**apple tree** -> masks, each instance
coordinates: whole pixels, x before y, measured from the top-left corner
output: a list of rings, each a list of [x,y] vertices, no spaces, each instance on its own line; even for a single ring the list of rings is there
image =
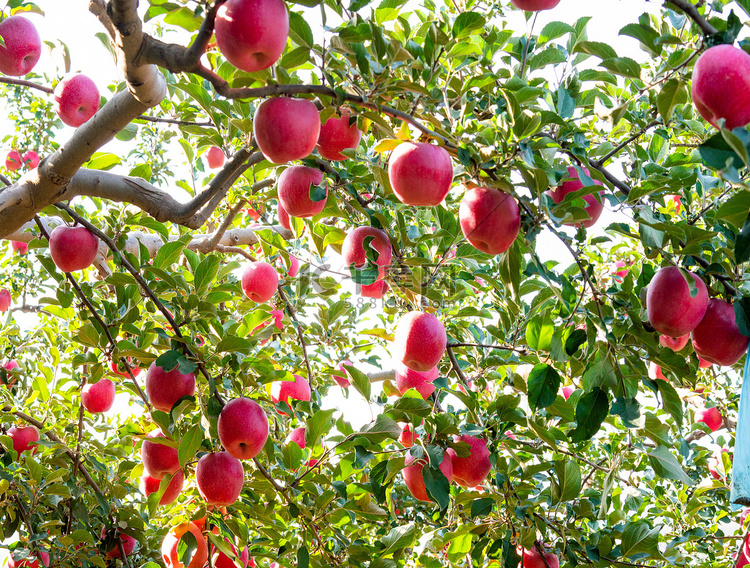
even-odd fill
[[[79,31],[98,35],[120,64],[122,77],[103,94],[86,78],[86,61],[64,62],[53,76],[34,69],[42,45],[57,38],[39,37],[32,23],[45,17],[43,1],[7,0],[0,25],[0,85],[6,112],[2,142],[9,152],[0,179],[0,263],[0,510],[2,545],[13,566],[162,566],[431,567],[686,566],[707,568],[747,562],[743,485],[748,465],[738,446],[734,495],[730,496],[742,370],[750,329],[746,260],[750,259],[750,134],[750,43],[740,38],[750,1],[667,0],[620,28],[639,56],[590,39],[591,18],[571,19],[570,0],[408,2],[391,0],[88,0],[98,27]]]

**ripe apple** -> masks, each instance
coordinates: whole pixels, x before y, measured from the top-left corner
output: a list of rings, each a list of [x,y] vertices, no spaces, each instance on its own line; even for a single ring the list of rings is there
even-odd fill
[[[571,386],[563,386],[562,389],[562,394],[565,400],[568,400],[572,393],[576,390],[575,386],[569,385]]]
[[[31,555],[22,560],[17,561],[13,559],[13,556],[11,555],[8,562],[8,568],[39,568],[39,561],[35,556]],[[43,551],[39,551],[38,555],[42,562],[43,567],[49,566],[50,564],[49,554]]]
[[[25,153],[22,158],[24,164],[27,168],[31,170],[35,169],[38,165],[40,161],[40,157],[36,151],[30,150]]]
[[[715,432],[723,426],[724,422],[720,410],[716,407],[712,407],[710,408],[705,408],[696,412],[695,419],[696,422],[703,422],[709,428],[711,432]]]
[[[20,154],[17,150],[12,150],[7,154],[5,165],[7,170],[11,171],[15,171],[21,168],[23,162],[22,158]]]
[[[132,554],[135,549],[137,542],[135,538],[122,532],[119,532],[120,540],[122,544],[123,551],[126,557]],[[108,551],[106,555],[107,558],[121,558],[120,546],[116,544],[113,548]],[[103,542],[107,535],[106,527],[102,527],[100,538]]]
[[[406,448],[411,447],[414,443],[417,437],[413,431],[412,431],[409,423],[398,423],[403,428],[398,440],[400,444]]]
[[[320,214],[325,206],[328,194],[328,188],[321,170],[304,166],[293,166],[284,170],[278,178],[278,198],[288,215],[303,218],[308,218]],[[311,186],[322,186],[325,190],[325,197],[318,201],[313,201],[310,196]]]
[[[305,434],[306,428],[304,427],[300,427],[292,430],[286,439],[287,444],[294,442],[302,449],[306,448]]]
[[[127,371],[120,361],[116,362],[112,360],[109,365],[113,373],[119,376],[129,377]],[[127,357],[128,364],[130,365],[133,377],[137,377],[141,371],[140,367],[132,364],[132,357]]]
[[[425,372],[415,371],[405,366],[401,366],[395,370],[395,379],[396,387],[402,395],[408,390],[414,388],[426,400],[436,389],[432,382],[439,377],[438,367],[435,367]]]
[[[714,364],[711,362],[707,361],[699,356],[698,355],[699,364],[699,368],[709,368]]]
[[[51,257],[58,269],[67,273],[85,269],[93,264],[98,252],[99,239],[83,226],[70,227],[65,225],[59,225],[53,230],[49,237],[49,248]]]
[[[286,45],[289,28],[289,18],[283,0],[229,0],[218,9],[214,30],[217,45],[228,61],[237,68],[250,73],[268,68],[278,60]]]
[[[387,234],[382,230],[366,226],[362,226],[354,229],[347,234],[342,245],[341,254],[346,265],[351,268],[353,264],[355,269],[360,269],[367,265],[367,253],[364,247],[364,241],[369,237],[373,237],[369,244],[370,249],[374,249],[377,254],[377,259],[375,263],[379,268],[378,280],[384,278],[386,268],[390,265],[392,258],[392,249],[390,241]]]
[[[225,157],[224,153],[220,148],[216,146],[212,146],[206,153],[206,160],[208,167],[212,169],[216,169],[222,167],[225,161]]]
[[[11,438],[13,448],[19,455],[19,459],[22,452],[30,450],[32,455],[36,453],[38,447],[36,443],[40,438],[39,430],[33,425],[19,427],[13,426],[8,430],[7,435]]]
[[[652,361],[649,365],[649,369],[648,374],[649,378],[653,380],[660,379],[665,381],[669,381],[663,373],[659,365]]]
[[[280,201],[278,203],[278,211],[279,223],[283,227],[288,230],[292,230],[289,215],[283,207]]]
[[[213,547],[210,548],[215,552],[212,559],[214,568],[236,568],[235,561],[222,552],[218,551]],[[247,547],[244,548],[241,554],[237,551],[236,545],[232,544],[225,538],[224,540],[228,545],[237,559],[243,567],[247,567],[249,564],[249,552]]]
[[[84,386],[81,393],[81,402],[85,409],[92,414],[97,413],[101,413],[109,411],[113,405],[116,391],[114,383],[109,379],[104,378],[93,384],[89,383]]]
[[[22,76],[28,74],[39,60],[41,53],[41,39],[34,25],[27,19],[21,16],[11,16],[0,22],[0,35],[3,39],[4,45],[0,47],[0,72],[6,75],[15,76]]]
[[[6,289],[0,289],[0,312],[5,312],[9,310],[11,303],[11,297],[10,292]]]
[[[742,548],[738,551],[740,556],[735,565],[735,568],[745,568],[750,564],[750,560],[747,555],[744,548]]]
[[[554,554],[545,552],[543,558],[536,546],[533,546],[531,550],[524,550],[522,558],[522,568],[559,568],[559,558]],[[511,0],[515,3],[516,0]]]
[[[360,296],[365,297],[376,299],[382,299],[389,289],[389,284],[384,280],[379,280],[374,283],[369,285],[360,284]]]
[[[718,129],[720,119],[725,119],[725,128],[730,130],[747,125],[750,121],[750,98],[747,93],[750,88],[750,55],[740,48],[727,44],[722,44],[710,48],[700,55],[694,67],[692,78],[692,97],[696,108],[702,117]]]
[[[295,256],[290,254],[289,259],[288,276],[292,278],[296,276],[299,272],[300,266],[300,262]]]
[[[170,504],[176,500],[182,491],[184,484],[184,472],[179,468],[173,475],[158,503],[159,506]],[[161,480],[153,477],[144,472],[141,478],[140,487],[141,492],[148,497],[150,494],[158,492],[160,486]]]
[[[696,353],[705,360],[723,366],[731,366],[741,359],[747,350],[750,339],[740,333],[736,321],[733,305],[729,302],[716,298],[711,298],[708,303],[708,307],[703,318],[691,335],[693,347]]]
[[[81,74],[69,74],[59,82],[54,91],[55,111],[66,126],[78,127],[90,119],[98,111],[100,103],[100,95],[96,84],[88,76]]]
[[[250,459],[256,456],[263,448],[267,440],[269,429],[268,419],[262,407],[250,398],[242,397],[229,401],[220,412],[218,423],[218,435],[224,449],[232,456],[239,459]]]
[[[659,338],[660,344],[665,347],[669,348],[676,352],[678,352],[684,348],[687,344],[690,338],[689,334],[682,337],[673,337],[665,335],[660,335]]]
[[[415,458],[409,451],[405,458],[405,468],[401,471],[406,485],[413,497],[419,500],[426,501],[430,501],[427,491],[423,476],[423,469],[427,462],[427,457]],[[448,480],[450,484],[454,477],[452,457],[448,451],[443,452],[443,458],[438,468]]]
[[[507,251],[513,243],[519,233],[521,221],[517,200],[512,196],[493,188],[477,187],[466,192],[459,207],[459,220],[462,232],[469,242],[477,249],[488,254],[497,255]]]
[[[251,300],[257,303],[262,303],[268,301],[273,297],[277,290],[279,282],[279,275],[272,265],[262,261],[257,261],[246,264],[241,277],[241,287],[246,296]]]
[[[621,261],[616,261],[614,264],[614,268],[611,273],[614,281],[622,282],[627,275],[629,271],[625,262]]]
[[[492,468],[489,458],[490,453],[485,439],[465,434],[458,436],[454,436],[454,442],[467,442],[470,446],[470,455],[466,457],[458,457],[455,451],[451,447],[447,450],[451,455],[453,466],[453,477],[456,483],[467,488],[478,486],[487,478]]]
[[[426,143],[416,142],[402,142],[392,152],[389,160],[388,171],[389,179],[394,193],[402,203],[415,206],[435,206],[441,203],[449,192],[453,179],[453,165],[449,153],[442,147]]]
[[[333,160],[342,161],[348,159],[340,152],[345,149],[353,149],[357,147],[361,139],[362,133],[357,127],[356,118],[351,115],[349,111],[345,110],[340,117],[329,117],[321,128],[317,143],[317,147],[318,151],[322,157],[328,160]]]
[[[393,352],[394,360],[401,363],[410,369],[424,373],[430,371],[437,366],[445,351],[447,344],[447,335],[444,327],[440,320],[434,315],[418,311],[412,311],[401,317],[396,328],[393,344]]]
[[[227,506],[233,504],[238,498],[242,490],[244,479],[244,472],[242,464],[238,459],[227,452],[223,451],[203,455],[198,461],[195,474],[196,484],[201,495],[207,504],[217,506]]]
[[[280,164],[307,157],[314,150],[320,130],[320,120],[318,110],[310,100],[304,99],[294,99],[286,97],[277,97],[266,100],[258,106],[253,119],[254,135],[259,148],[267,160],[273,163]]]
[[[162,543],[161,551],[162,559],[168,568],[202,568],[208,559],[208,547],[200,529],[194,523],[188,522],[173,527],[166,535]],[[178,546],[181,539],[186,532],[190,532],[197,543],[197,548],[194,552],[189,564],[186,566],[180,561],[178,551]]]
[[[724,471],[724,467],[720,467],[720,465],[723,465],[723,460],[722,453],[730,453],[730,450],[727,448],[722,448],[721,452],[715,454],[709,459],[708,466],[709,472],[711,476],[715,479],[720,480],[726,477],[726,472],[723,474],[719,472],[720,469]],[[730,455],[730,461],[733,461],[733,456]]]
[[[145,472],[152,477],[160,480],[166,475],[172,474],[179,470],[180,467],[177,449],[166,445],[149,441],[149,439],[158,438],[167,438],[160,430],[154,430],[148,434],[147,439],[144,440],[141,447],[141,457]]]
[[[13,251],[19,254],[26,254],[28,251],[28,243],[25,242],[13,241],[11,243]]]
[[[682,337],[690,333],[700,323],[706,312],[708,305],[708,293],[705,283],[694,274],[690,273],[698,290],[697,295],[693,298],[690,294],[690,289],[682,271],[676,265],[660,268],[649,284],[647,290],[647,312],[649,321],[657,332],[672,337]]]
[[[345,360],[340,363],[339,368],[340,373],[336,372],[332,373],[332,378],[337,384],[343,388],[349,388],[350,384],[344,365],[354,366],[350,360]]]
[[[145,385],[145,391],[152,406],[158,410],[170,412],[173,406],[182,396],[194,396],[196,383],[194,373],[181,374],[178,366],[169,371],[157,365],[155,360],[150,366],[146,374]]]
[[[580,180],[577,170],[572,166],[568,166],[567,169],[569,179],[556,188],[546,192],[552,199],[555,204],[562,202],[569,193],[581,190],[584,186]],[[601,195],[601,191],[597,194],[589,194],[581,198],[586,202],[585,208],[590,218],[582,222],[573,222],[563,223],[564,225],[575,226],[582,226],[586,228],[592,227],[598,220],[604,208]],[[603,185],[600,181],[594,180],[595,185]],[[589,175],[588,168],[583,168],[584,172]]]
[[[527,11],[539,11],[548,10],[554,8],[559,4],[561,0],[511,0],[511,3],[517,8]]]
[[[271,395],[272,401],[275,405],[282,401],[291,406],[290,399],[304,401],[311,401],[311,390],[308,381],[303,377],[298,375],[294,375],[296,381],[278,381],[273,383],[271,387]]]

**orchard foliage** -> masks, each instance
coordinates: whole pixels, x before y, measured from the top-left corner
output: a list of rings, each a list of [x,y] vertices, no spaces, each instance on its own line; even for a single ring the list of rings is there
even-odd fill
[[[18,361],[18,368],[1,368],[0,515],[4,544],[18,560],[45,550],[53,566],[105,566],[119,531],[138,541],[127,566],[159,566],[161,541],[173,526],[205,517],[204,536],[226,553],[246,547],[259,566],[394,568],[398,566],[517,567],[524,548],[544,547],[568,566],[728,566],[744,534],[728,495],[741,366],[702,368],[690,344],[677,353],[662,345],[646,317],[645,288],[660,266],[679,265],[705,280],[710,295],[733,301],[740,331],[750,336],[750,308],[745,263],[750,257],[749,136],[746,129],[715,129],[697,114],[690,95],[691,71],[703,48],[736,41],[750,12],[750,2],[672,0],[619,30],[640,43],[644,63],[588,38],[589,18],[572,20],[563,0],[542,27],[529,12],[525,29],[510,29],[505,18],[516,8],[502,1],[301,0],[288,3],[290,35],[280,60],[270,68],[249,73],[234,68],[209,39],[219,1],[147,0],[91,0],[88,5],[103,27],[80,32],[94,34],[123,62],[125,76],[111,86],[97,115],[72,134],[53,113],[52,89],[66,73],[0,79],[2,99],[16,129],[3,132],[5,148],[37,151],[43,160],[37,169],[5,170],[0,195],[0,237],[6,240],[0,282],[13,299],[0,328],[0,362]],[[253,113],[269,95],[313,100],[323,122],[345,109],[363,134],[357,149],[342,150],[345,160],[327,161],[315,153],[295,164],[320,169],[327,179],[309,190],[312,202],[329,195],[321,214],[279,225],[276,181],[287,166],[264,161],[253,140]],[[243,463],[245,482],[239,500],[224,509],[208,510],[195,485],[195,466],[203,454],[221,450],[216,424],[223,404],[241,395],[257,401],[270,419],[270,436],[259,455]],[[413,309],[435,313],[447,329],[448,348],[427,401],[413,389],[400,396],[394,384],[391,340],[399,318]],[[388,155],[404,140],[437,143],[451,155],[455,178],[445,201],[434,207],[404,206],[394,194],[388,176]],[[521,232],[507,252],[491,257],[468,244],[458,223],[458,208],[464,193],[477,185],[500,189],[519,200]],[[176,449],[187,482],[176,502],[157,506],[169,478],[147,499],[139,490],[142,440],[158,426]],[[66,277],[50,258],[46,236],[56,224],[81,222],[103,238],[96,266]],[[386,230],[394,248],[382,301],[359,295],[379,278],[377,251],[368,245],[367,263],[352,273],[337,260],[345,235],[360,225]],[[486,440],[490,453],[490,476],[476,489],[449,484],[440,465],[447,448],[464,458],[470,445],[453,439],[465,434]],[[196,376],[196,390],[165,412],[147,406],[142,372],[153,363]],[[239,278],[247,259],[269,262],[282,276],[271,301],[257,305],[244,296]],[[109,377],[130,410],[93,416],[81,407],[82,387]],[[37,453],[16,455],[7,434],[12,426],[36,424],[42,433]],[[310,401],[271,401],[271,383],[292,380],[295,374],[310,382]],[[429,501],[413,499],[400,473],[409,454],[420,461]],[[607,212],[592,229],[577,226],[587,218],[585,197],[600,192]],[[546,192],[570,178],[570,166],[583,187],[557,205]],[[711,434],[695,414],[715,405],[726,427]],[[175,29],[204,56],[158,40],[166,29]],[[221,169],[207,171],[204,154],[215,145],[228,156]],[[43,12],[30,1],[8,0],[3,13]],[[195,534],[182,526],[181,559],[196,551]],[[398,422],[409,423],[420,441],[405,450]],[[348,404],[366,399],[372,418],[353,416]],[[10,240],[30,242],[28,254],[13,253]],[[565,254],[553,261],[545,249],[554,241]],[[294,256],[304,267],[293,277],[286,272]],[[659,366],[667,381],[648,373],[650,362]],[[120,143],[104,147],[113,128]]]

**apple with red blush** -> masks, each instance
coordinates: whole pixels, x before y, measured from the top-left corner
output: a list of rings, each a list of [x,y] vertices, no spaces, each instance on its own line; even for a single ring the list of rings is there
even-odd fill
[[[20,153],[16,150],[11,150],[8,154],[6,158],[5,166],[7,170],[12,171],[16,171],[21,168],[23,164],[23,160]]]
[[[159,506],[170,504],[178,498],[183,488],[185,478],[182,470],[178,469],[171,477],[158,503]],[[144,472],[141,478],[140,487],[141,492],[148,497],[150,495],[159,491],[160,485],[164,478],[160,479],[155,478]]]
[[[555,204],[563,202],[568,194],[579,191],[585,187],[576,168],[568,165],[567,170],[568,175],[567,180],[563,181],[559,186],[546,192]],[[575,226],[582,226],[586,228],[591,228],[597,222],[603,211],[604,207],[602,200],[602,192],[585,195],[581,198],[585,203],[585,209],[588,215],[587,219],[583,221],[567,222],[563,223],[564,225]],[[583,168],[584,173],[588,176],[589,172],[587,168]],[[595,185],[603,185],[597,180],[593,180]]]
[[[467,488],[475,487],[481,484],[490,474],[492,467],[490,460],[490,452],[485,439],[465,434],[458,436],[454,436],[454,442],[466,442],[469,446],[469,455],[464,457],[459,457],[453,447],[447,450],[451,455],[453,467],[453,478],[456,483]]]
[[[561,0],[511,0],[511,3],[517,8],[526,11],[530,11],[534,12],[553,9],[559,4]]]
[[[23,16],[16,15],[5,18],[0,24],[0,35],[3,39],[3,45],[0,45],[0,73],[11,76],[23,76],[29,74],[37,63],[41,55],[41,39],[33,23]]]
[[[145,389],[149,401],[154,408],[169,413],[175,403],[184,396],[194,396],[196,383],[195,376],[192,372],[184,374],[180,372],[179,365],[168,371],[154,361],[150,366],[146,374]]]
[[[358,146],[361,139],[362,133],[357,127],[356,117],[352,116],[348,110],[342,112],[340,117],[329,117],[321,127],[317,143],[317,147],[318,151],[322,157],[328,160],[342,161],[348,159],[341,151],[347,149],[354,149]]]
[[[447,334],[441,321],[434,314],[418,311],[412,311],[401,317],[395,331],[392,350],[394,359],[412,370],[424,373],[433,370],[441,359],[447,346]]]
[[[306,442],[305,437],[306,427],[299,427],[292,430],[285,440],[287,444],[291,443],[295,443],[302,449],[306,449]]]
[[[729,44],[720,44],[709,48],[700,55],[693,68],[691,89],[693,102],[700,115],[718,129],[723,118],[725,129],[731,130],[747,125],[750,121],[750,55],[742,49]]]
[[[161,558],[167,568],[203,568],[208,559],[208,547],[200,528],[194,522],[188,522],[172,527],[165,536],[162,542],[161,551]],[[192,534],[196,543],[196,547],[190,561],[187,566],[180,560],[180,551],[179,546],[184,534],[188,532]]]
[[[320,131],[320,120],[318,110],[310,100],[284,97],[276,97],[264,101],[257,107],[253,120],[254,134],[258,147],[269,162],[280,164],[307,157],[314,150]]]
[[[104,378],[93,384],[88,382],[81,391],[81,403],[88,412],[94,414],[107,412],[112,408],[114,401],[116,392],[115,385],[110,379]]]
[[[466,192],[459,207],[459,221],[462,232],[466,238],[474,247],[483,252],[492,255],[498,255],[508,250],[515,240],[520,230],[521,219],[517,201],[513,196],[493,188],[483,187],[476,187]]]
[[[282,401],[291,406],[290,400],[311,401],[311,390],[308,381],[303,377],[298,375],[294,375],[295,381],[277,381],[271,384],[271,397],[272,401],[276,406]]]
[[[71,227],[64,225],[56,226],[49,236],[49,249],[51,257],[58,269],[66,273],[82,270],[92,265],[98,253],[99,241],[97,237],[86,228],[82,226]]]
[[[10,309],[11,303],[11,296],[9,290],[5,289],[0,289],[0,312],[6,312]]]
[[[431,144],[419,142],[402,142],[392,152],[389,160],[388,171],[389,180],[394,193],[401,202],[407,205],[418,206],[436,206],[440,204],[449,192],[453,179],[453,165],[450,155],[444,148]]]
[[[410,389],[414,389],[421,395],[423,399],[427,399],[435,390],[434,380],[438,378],[439,374],[438,368],[435,367],[425,372],[415,371],[405,366],[399,366],[395,371],[395,385],[399,392],[403,395]]]
[[[392,258],[392,247],[387,234],[382,230],[366,226],[362,226],[354,229],[347,234],[342,245],[341,254],[344,260],[345,265],[354,271],[364,268],[367,264],[368,253],[377,257],[375,263],[379,268],[377,280],[384,279],[386,268],[390,265]],[[366,240],[368,248],[365,248]]]
[[[278,289],[279,279],[278,273],[273,266],[266,262],[260,261],[255,261],[246,264],[243,270],[241,278],[241,286],[244,293],[249,299],[257,303],[262,303],[266,302],[272,298]]]
[[[399,443],[406,448],[408,448],[412,446],[417,438],[409,423],[399,423],[402,429],[402,431],[398,439]]]
[[[673,337],[665,335],[659,335],[659,341],[662,346],[670,349],[676,352],[681,351],[687,344],[690,338],[689,334],[682,337]]]
[[[7,435],[11,438],[13,450],[17,452],[20,458],[20,454],[26,451],[30,451],[32,455],[36,453],[38,447],[37,443],[41,437],[39,431],[34,425],[30,425],[26,426],[13,426],[8,430]]]
[[[100,103],[100,96],[98,88],[92,79],[82,74],[69,74],[60,81],[54,91],[54,107],[55,111],[64,124],[73,127],[79,127],[93,117],[99,109]]]
[[[126,557],[131,555],[134,551],[138,541],[133,537],[122,532],[123,531],[118,531],[119,540],[122,545],[122,551]],[[119,544],[117,544],[117,537],[113,535],[110,540],[114,541],[112,548],[106,553],[106,558],[121,558],[122,556]],[[104,542],[108,536],[106,527],[102,527],[100,538]]]
[[[349,388],[351,383],[347,376],[346,370],[344,366],[345,365],[353,366],[353,363],[349,360],[343,360],[339,365],[338,371],[333,372],[331,375],[333,379],[340,387],[345,388]]]
[[[166,475],[172,474],[178,471],[180,467],[177,449],[164,444],[150,441],[159,438],[167,440],[166,436],[159,430],[154,430],[148,434],[141,447],[141,457],[145,472],[150,476],[160,480]]]
[[[196,484],[201,495],[207,504],[215,506],[229,506],[238,500],[244,483],[244,470],[240,460],[227,452],[223,451],[204,454],[198,461],[195,473]]]
[[[559,568],[559,557],[553,553],[544,551],[542,554],[535,544],[530,550],[524,550],[522,558],[522,568]]]
[[[405,461],[405,466],[402,473],[406,486],[414,498],[423,501],[430,501],[423,476],[423,469],[429,459],[425,456],[419,458],[415,458],[411,451],[406,454]],[[454,477],[452,457],[450,453],[446,450],[443,454],[443,458],[438,468],[447,479],[449,483],[453,481]]]
[[[671,337],[683,337],[695,329],[701,321],[706,313],[709,301],[707,288],[702,279],[675,266],[668,266],[662,268],[657,272],[648,285],[646,297],[646,306],[649,321],[655,330],[664,335]],[[693,279],[693,293],[697,288],[697,292],[693,297],[687,278]]]
[[[11,245],[14,252],[22,255],[27,254],[28,250],[28,243],[24,242],[16,241],[11,241]]]
[[[364,284],[360,285],[360,296],[375,299],[382,299],[389,289],[389,285],[386,280],[379,280],[374,283],[369,285]]]
[[[328,188],[321,170],[314,168],[299,165],[289,167],[282,172],[278,179],[278,199],[288,215],[301,218],[309,218],[321,213],[325,206],[328,195]],[[315,187],[322,188],[322,195],[317,195],[315,201],[311,195],[311,191]]]
[[[22,157],[23,162],[26,168],[32,170],[36,168],[40,162],[40,158],[37,152],[32,150],[28,150]]]
[[[567,385],[569,386],[563,386],[562,389],[562,394],[565,400],[568,400],[573,392],[576,390],[576,387],[572,385]]]
[[[224,449],[232,456],[238,459],[250,459],[258,455],[263,448],[268,437],[269,427],[268,419],[262,407],[256,402],[250,398],[243,397],[230,400],[220,411],[217,428],[219,438]]]
[[[661,380],[668,381],[667,377],[663,373],[659,365],[652,361],[649,365],[648,377],[652,380],[660,379]]]
[[[711,363],[723,366],[731,366],[738,362],[747,351],[750,339],[739,331],[735,316],[734,306],[728,301],[712,297],[708,302],[707,309],[699,324],[692,331],[691,336],[693,347],[698,356]]]
[[[207,164],[210,169],[216,169],[220,168],[224,165],[225,159],[225,155],[221,148],[215,146],[211,146],[205,155]]]
[[[695,421],[704,423],[712,433],[723,427],[724,421],[720,411],[717,407],[703,408],[695,413]]]
[[[42,566],[46,567],[50,565],[49,553],[43,551],[39,551],[35,554],[31,554],[22,560],[15,560],[12,554],[11,555],[8,562],[8,568],[39,568],[39,559],[41,559]]]

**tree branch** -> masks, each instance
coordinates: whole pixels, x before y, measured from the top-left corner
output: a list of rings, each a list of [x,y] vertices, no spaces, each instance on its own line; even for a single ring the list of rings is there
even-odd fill
[[[697,7],[687,0],[665,0],[665,4],[671,4],[682,11],[697,24],[705,36],[709,36],[718,33],[718,30],[705,19],[698,11]]]

